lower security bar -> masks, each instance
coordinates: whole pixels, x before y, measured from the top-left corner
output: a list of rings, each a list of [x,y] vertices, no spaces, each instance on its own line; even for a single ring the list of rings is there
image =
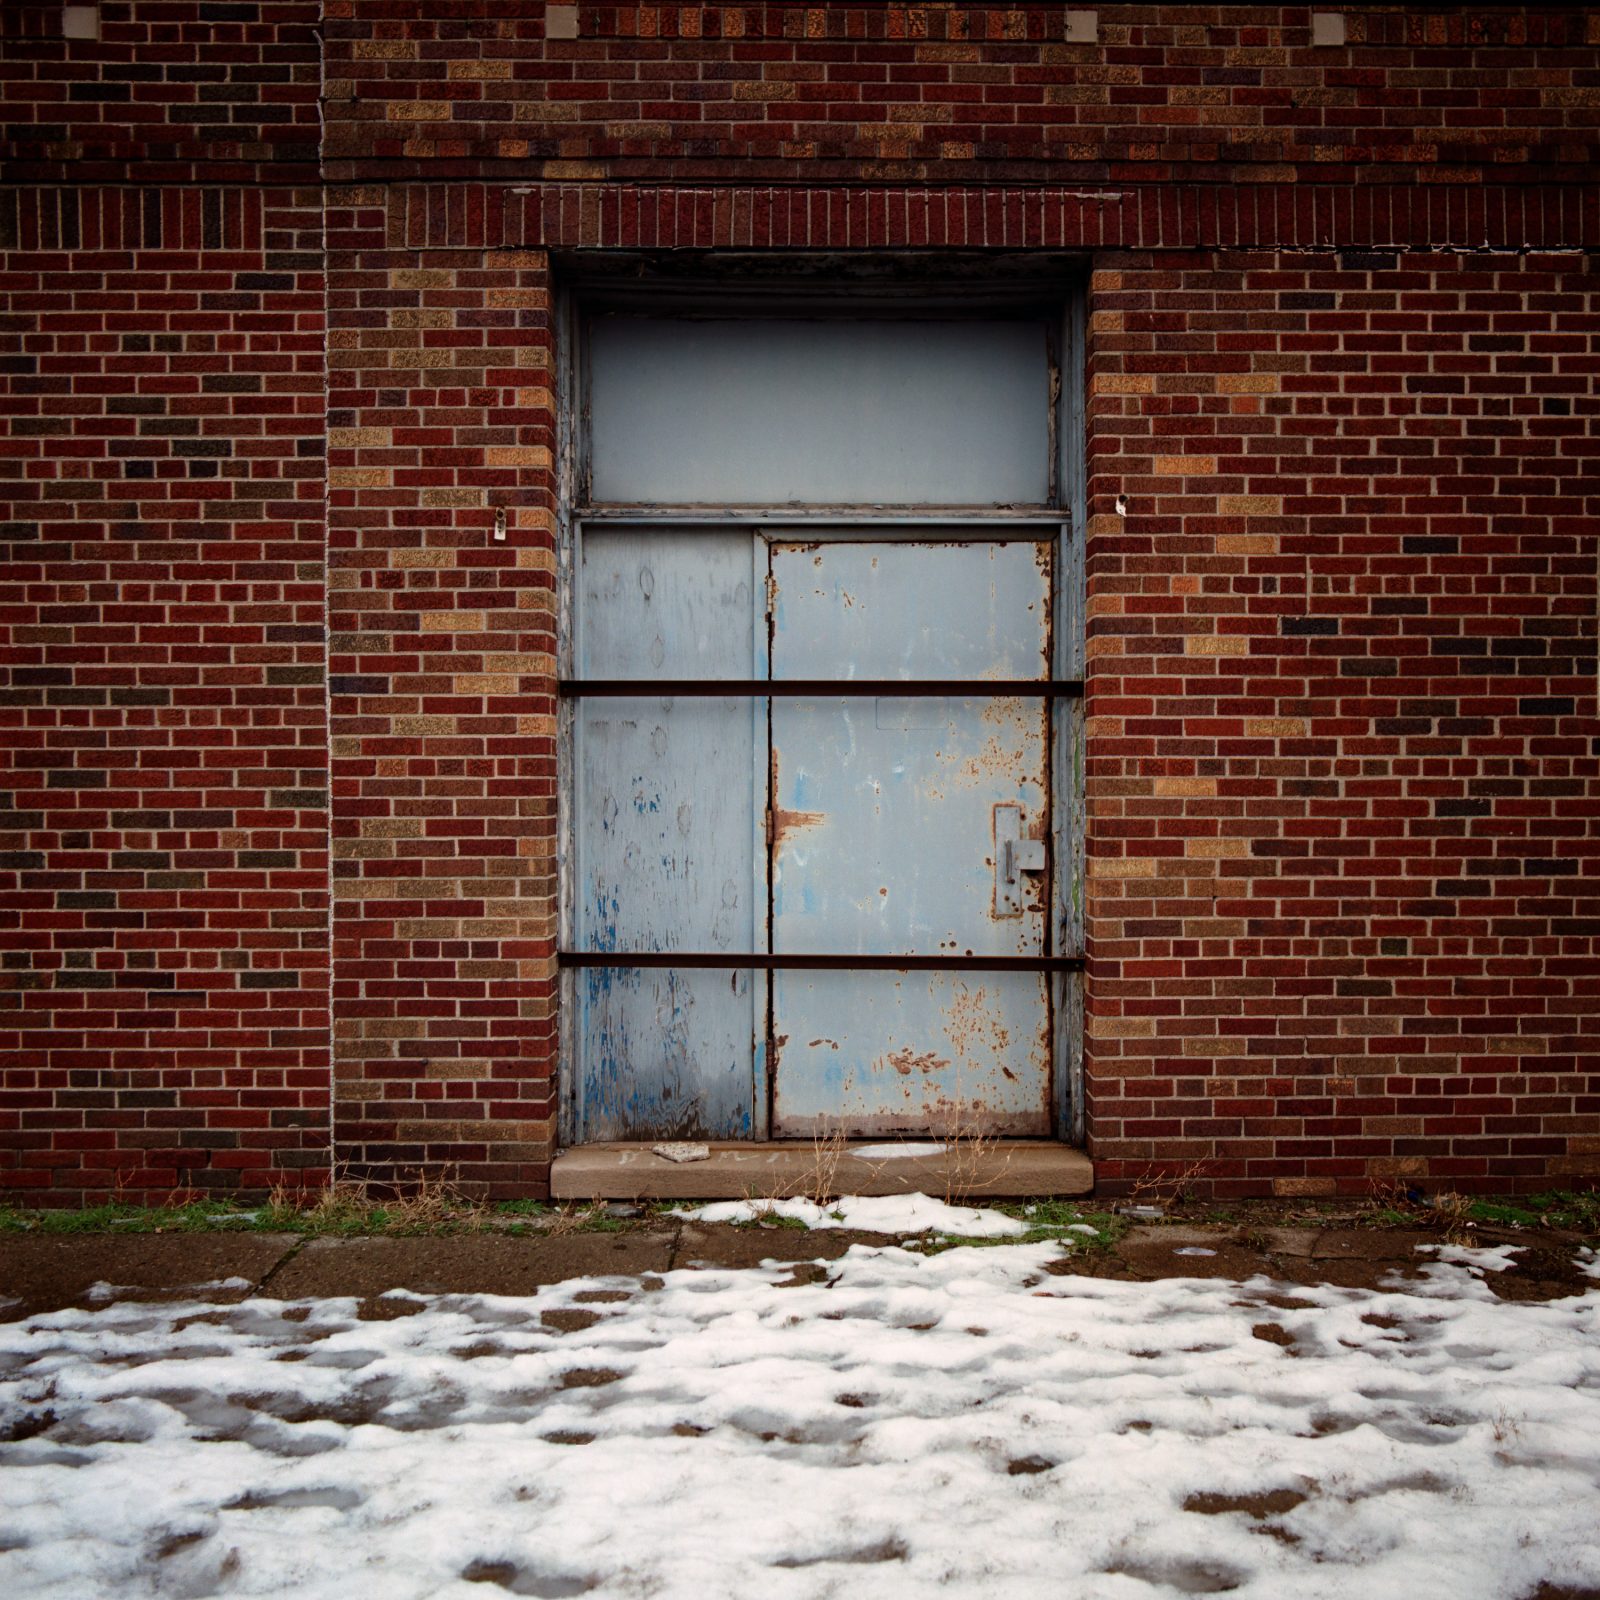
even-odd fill
[[[1047,972],[1082,970],[1086,964],[1083,956],[1007,956],[879,954],[806,954],[728,953],[683,951],[613,952],[560,951],[557,956],[559,966],[578,968],[697,968],[774,971],[789,970],[952,971]]]

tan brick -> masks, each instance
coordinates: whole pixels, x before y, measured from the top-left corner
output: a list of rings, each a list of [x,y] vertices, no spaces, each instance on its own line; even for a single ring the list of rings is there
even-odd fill
[[[1249,535],[1217,535],[1215,545],[1217,553],[1222,555],[1259,556],[1277,554],[1279,547],[1279,541],[1276,535],[1253,534]]]
[[[1154,794],[1158,797],[1203,797],[1214,796],[1217,791],[1217,782],[1215,778],[1174,776],[1157,778],[1154,783]]]
[[[735,82],[733,89],[734,101],[749,102],[775,102],[795,100],[798,96],[798,85],[792,82],[753,80]]]
[[[419,52],[415,42],[400,40],[359,40],[354,42],[351,53],[354,60],[404,60],[415,59]]]
[[[609,176],[605,162],[573,159],[555,159],[544,162],[541,166],[539,176],[551,181],[566,181],[601,180]]]
[[[1155,385],[1154,375],[1148,374],[1132,374],[1096,373],[1091,380],[1090,389],[1091,394],[1117,394],[1146,395],[1154,393]]]
[[[1243,656],[1249,653],[1249,641],[1246,636],[1234,634],[1192,634],[1185,637],[1185,654],[1193,656]]]
[[[1119,1038],[1138,1038],[1153,1037],[1155,1033],[1155,1020],[1150,1018],[1104,1017],[1092,1014],[1088,1019],[1088,1031],[1091,1036],[1104,1039]]]
[[[1195,1037],[1182,1040],[1182,1053],[1189,1056],[1202,1056],[1215,1058],[1236,1056],[1242,1053],[1241,1042],[1234,1040],[1212,1037]]]
[[[1224,394],[1253,394],[1278,392],[1281,382],[1277,374],[1223,374],[1217,378],[1217,392]]]
[[[1248,857],[1250,853],[1250,840],[1235,838],[1192,838],[1185,841],[1185,854],[1190,857],[1215,859]]]
[[[453,633],[457,632],[476,633],[484,631],[485,623],[485,612],[475,611],[456,611],[422,612],[420,619],[420,631],[427,633]]]
[[[493,81],[508,80],[513,77],[513,63],[508,59],[484,60],[467,60],[457,59],[449,62],[447,68],[447,79],[453,81]]]
[[[336,449],[353,449],[368,446],[389,446],[393,433],[389,428],[373,427],[329,428],[327,439],[329,446]]]
[[[388,469],[374,468],[333,468],[327,474],[330,488],[366,488],[385,487],[391,485],[392,475]]]
[[[477,488],[429,488],[422,491],[420,504],[429,508],[456,508],[460,509],[482,506],[485,502],[485,491]]]
[[[551,451],[545,446],[490,446],[485,451],[486,465],[493,467],[529,467],[547,469],[551,466]]]
[[[455,272],[437,268],[408,268],[392,270],[389,275],[391,287],[401,289],[449,288],[455,285]]]
[[[451,121],[453,113],[453,101],[391,101],[386,108],[386,119],[392,122],[410,122]]]
[[[1244,730],[1249,737],[1294,737],[1306,735],[1308,722],[1302,718],[1286,717],[1246,718]]]
[[[1083,64],[1077,76],[1080,82],[1099,83],[1132,87],[1140,84],[1143,74],[1140,66],[1132,64],[1110,65],[1096,61]],[[1150,159],[1146,156],[1139,159]]]
[[[1156,456],[1153,466],[1154,473],[1159,476],[1213,475],[1216,470],[1216,458],[1211,456],[1191,455]]]
[[[1090,877],[1111,878],[1145,878],[1156,876],[1156,863],[1154,858],[1093,856],[1088,859]]]
[[[1219,497],[1218,508],[1221,515],[1247,516],[1252,515],[1281,515],[1281,497],[1261,495],[1224,495]]]
[[[1272,1182],[1272,1192],[1277,1196],[1329,1197],[1337,1193],[1337,1182],[1331,1178],[1275,1178]]]
[[[549,296],[547,290],[532,288],[490,289],[485,296],[485,304],[492,308],[519,308],[542,309],[549,305]]]

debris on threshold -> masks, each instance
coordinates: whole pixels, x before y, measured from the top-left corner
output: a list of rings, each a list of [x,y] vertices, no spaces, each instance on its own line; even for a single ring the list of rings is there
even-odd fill
[[[709,1160],[711,1153],[709,1146],[703,1143],[677,1142],[668,1142],[653,1145],[650,1153],[675,1163],[689,1163]]]

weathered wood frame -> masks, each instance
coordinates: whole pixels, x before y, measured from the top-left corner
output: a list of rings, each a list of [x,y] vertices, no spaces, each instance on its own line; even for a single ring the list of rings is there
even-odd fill
[[[767,534],[797,529],[810,541],[838,538],[925,541],[1001,531],[1053,540],[1057,546],[1053,625],[1054,683],[1046,687],[1051,706],[1049,754],[1054,872],[1046,956],[1034,965],[1052,973],[1056,1139],[1080,1145],[1085,1137],[1084,1050],[1085,918],[1085,566],[1086,512],[1084,291],[1079,272],[1063,278],[1051,297],[1060,328],[1052,353],[1050,408],[1050,504],[1036,507],[830,507],[597,505],[588,503],[588,419],[584,321],[597,294],[614,304],[616,288],[593,289],[579,269],[557,295],[557,422],[559,506],[557,569],[558,781],[558,1107],[560,1144],[583,1143],[576,974],[582,967],[620,962],[579,952],[576,887],[582,880],[581,840],[573,805],[581,735],[575,709],[584,689],[577,675],[580,619],[576,598],[584,530],[641,526],[715,528],[753,537],[752,586],[764,578],[755,568]],[[754,316],[780,314],[795,304],[782,289],[753,290],[732,306],[725,287],[712,300],[679,282],[663,295],[629,287],[627,301],[664,314],[736,310]],[[1013,307],[1012,299],[985,300],[977,284],[958,303],[902,287],[895,302],[840,284],[830,292],[859,312],[960,310],[969,315]],[[751,951],[750,970],[757,1016],[767,1010],[769,973],[783,958]],[[752,745],[758,785],[764,784],[766,697],[752,694]],[[766,1139],[769,1096],[755,1093],[753,1138]],[[760,1029],[755,1038],[754,1083],[762,1084],[768,1068]],[[759,896],[765,897],[765,845],[753,850]],[[667,966],[672,957],[654,955],[630,964]]]

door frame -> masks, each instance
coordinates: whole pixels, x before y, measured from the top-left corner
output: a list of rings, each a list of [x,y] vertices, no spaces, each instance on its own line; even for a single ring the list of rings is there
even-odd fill
[[[616,290],[614,257],[596,282],[588,273],[596,257],[588,252],[558,278],[555,302],[557,483],[556,591],[558,679],[572,679],[578,662],[582,547],[585,529],[696,527],[747,536],[758,555],[769,538],[924,541],[1033,533],[1057,542],[1053,635],[1056,678],[1081,682],[1085,675],[1085,274],[1076,262],[1041,293],[1037,259],[1030,257],[1025,294],[1004,278],[986,295],[980,281],[953,290],[937,277],[937,259],[917,291],[901,283],[892,302],[828,274],[797,299],[792,281],[708,292],[705,282]],[[1022,507],[833,507],[596,505],[589,502],[584,324],[592,310],[625,307],[655,315],[745,315],[757,319],[816,308],[822,302],[846,315],[985,316],[1047,311],[1060,320],[1050,359],[1050,505]],[[1084,958],[1086,720],[1082,698],[1054,700],[1049,752],[1054,870],[1047,948]],[[571,950],[579,926],[578,885],[582,882],[581,837],[574,806],[581,737],[575,699],[557,697],[557,951]],[[1052,978],[1055,1141],[1081,1146],[1085,1135],[1083,970],[1056,972]],[[557,976],[557,1141],[562,1149],[583,1143],[578,971],[560,965]],[[752,1142],[768,1140],[769,1072],[764,1028],[757,1027],[754,1042]],[[767,973],[751,972],[758,1018],[769,1011]],[[764,846],[754,854],[764,900],[766,859]],[[752,705],[752,725],[765,724],[767,699]],[[753,738],[753,759],[764,766],[765,748]]]

